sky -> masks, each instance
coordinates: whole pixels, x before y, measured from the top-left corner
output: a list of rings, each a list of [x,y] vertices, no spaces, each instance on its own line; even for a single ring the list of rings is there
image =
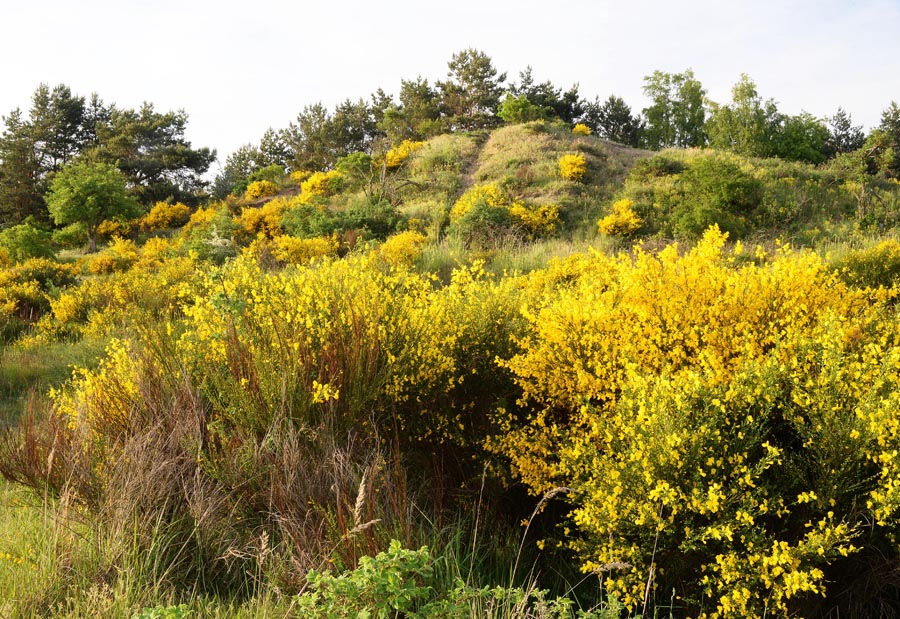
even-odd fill
[[[577,82],[583,98],[622,96],[637,112],[648,103],[642,92],[643,78],[657,70],[675,73],[691,67],[713,101],[728,103],[732,85],[746,72],[755,82],[761,97],[775,99],[781,112],[832,116],[840,105],[867,129],[877,125],[882,111],[894,100],[900,101],[900,0],[704,0],[688,2],[665,0],[608,1],[458,0],[453,2],[345,0],[339,2],[196,0],[37,0],[4,6],[0,50],[0,114],[28,106],[38,84],[66,84],[78,95],[98,94],[105,101],[126,109],[150,101],[158,112],[182,109],[189,114],[187,137],[195,147],[217,148],[220,162],[244,143],[257,143],[267,128],[285,128],[305,105],[321,102],[330,108],[343,99],[366,98],[379,87],[396,96],[402,80],[421,76],[433,81],[445,78],[452,53],[471,47],[484,51],[511,81],[529,64],[537,81],[549,80],[565,90]]]

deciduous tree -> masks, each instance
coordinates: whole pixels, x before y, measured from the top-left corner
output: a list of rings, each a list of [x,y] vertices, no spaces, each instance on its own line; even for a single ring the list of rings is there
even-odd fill
[[[781,121],[775,102],[771,99],[764,101],[758,92],[755,83],[745,73],[732,89],[732,103],[728,105],[711,104],[711,113],[707,126],[710,146],[730,150],[746,156],[771,156],[774,152],[775,136]]]
[[[701,146],[706,143],[704,99],[706,92],[690,68],[682,73],[672,74],[656,71],[650,76],[645,77],[643,91],[652,101],[651,105],[643,110],[647,125],[644,134],[644,142],[649,148],[656,149],[671,147],[692,147]]]
[[[97,227],[104,220],[126,219],[138,215],[140,210],[137,200],[128,192],[125,176],[113,165],[104,163],[94,163],[83,160],[79,160],[61,169],[52,180],[46,200],[51,215],[57,224],[64,225],[79,223],[84,224],[87,232],[90,252],[96,250]]]

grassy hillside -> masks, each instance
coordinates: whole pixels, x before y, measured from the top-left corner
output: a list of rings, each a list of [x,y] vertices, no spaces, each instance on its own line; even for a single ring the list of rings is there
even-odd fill
[[[14,617],[346,617],[367,609],[385,617],[551,619],[608,619],[641,614],[720,617],[864,615],[900,607],[896,588],[900,427],[898,296],[900,184],[840,169],[741,157],[713,150],[640,151],[540,120],[484,132],[451,134],[345,157],[332,170],[289,174],[273,169],[241,193],[196,209],[161,202],[139,219],[101,224],[104,246],[92,255],[74,246],[50,258],[7,259],[0,270],[0,412],[10,427],[0,439],[0,597],[0,615]]]

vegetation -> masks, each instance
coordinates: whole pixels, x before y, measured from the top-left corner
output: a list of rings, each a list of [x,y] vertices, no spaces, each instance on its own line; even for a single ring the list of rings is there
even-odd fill
[[[876,616],[900,612],[898,402],[900,398],[898,108],[892,103],[868,136],[841,110],[829,120],[784,115],[743,75],[728,104],[715,105],[691,70],[645,78],[650,107],[636,115],[618,96],[591,102],[522,71],[510,84],[485,53],[470,48],[452,56],[446,81],[402,80],[398,101],[380,89],[369,98],[305,107],[293,124],[231,154],[210,188],[201,181],[214,153],[183,142],[185,113],[123,110],[42,85],[28,114],[10,113],[0,146],[0,615],[12,617],[227,617],[597,619],[661,616],[706,618]]]

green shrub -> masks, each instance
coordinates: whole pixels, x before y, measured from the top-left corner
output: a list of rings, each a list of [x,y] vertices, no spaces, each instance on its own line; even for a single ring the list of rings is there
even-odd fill
[[[587,611],[576,611],[572,600],[565,598],[552,598],[544,591],[532,588],[474,587],[460,580],[447,592],[436,588],[433,565],[434,560],[426,546],[416,551],[403,549],[399,541],[393,540],[387,550],[371,558],[365,556],[356,570],[335,576],[329,573],[312,572],[307,576],[310,590],[294,598],[301,616],[311,619],[392,619],[396,617],[423,619],[481,619],[485,618],[530,619],[617,619],[624,608],[611,598],[610,605]]]
[[[894,239],[890,239],[881,242],[871,248],[850,251],[832,261],[832,266],[842,280],[853,286],[863,288],[876,288],[880,287],[889,288],[900,282],[900,242]]]
[[[0,230],[0,247],[6,250],[9,260],[13,262],[22,262],[30,258],[52,258],[55,253],[52,246],[50,233],[37,227],[30,221]]]

